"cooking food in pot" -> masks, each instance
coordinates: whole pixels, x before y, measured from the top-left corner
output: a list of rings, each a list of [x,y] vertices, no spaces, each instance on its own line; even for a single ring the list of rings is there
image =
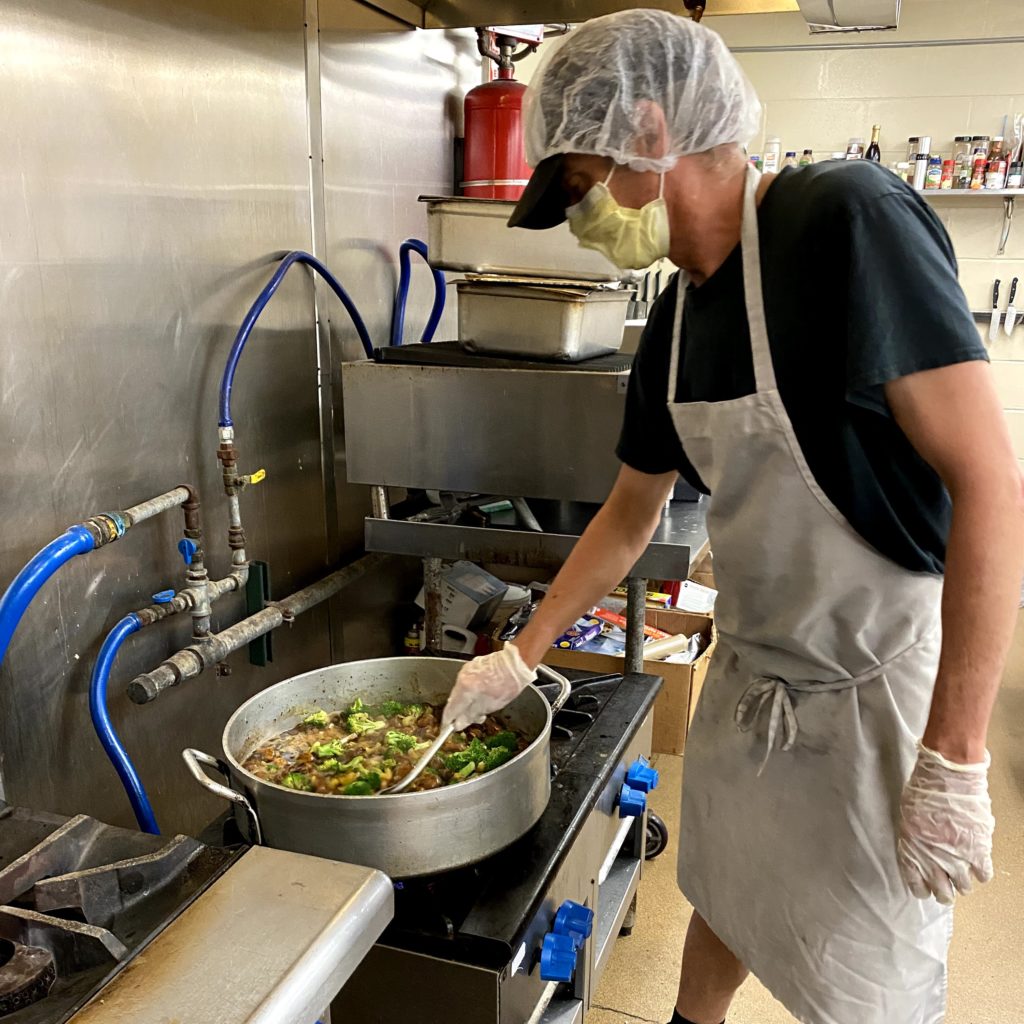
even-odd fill
[[[299,725],[260,745],[243,763],[244,768],[259,778],[295,790],[330,795],[369,796],[403,779],[440,733],[441,709],[429,704],[407,704],[393,700],[369,707],[357,698],[347,711],[332,714],[318,708],[307,715]],[[466,781],[502,765],[529,744],[523,732],[512,730],[492,715],[483,722],[453,735],[406,792],[427,790]]]

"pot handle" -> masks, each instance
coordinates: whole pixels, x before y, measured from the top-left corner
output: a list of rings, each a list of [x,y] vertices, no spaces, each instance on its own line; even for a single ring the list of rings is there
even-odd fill
[[[536,668],[537,674],[550,682],[558,684],[560,689],[558,694],[551,706],[553,715],[558,713],[571,695],[571,684],[566,678],[546,665],[542,664]]]
[[[259,820],[249,800],[242,794],[226,786],[211,779],[203,769],[202,765],[215,769],[230,782],[230,774],[228,768],[222,761],[194,748],[187,748],[182,751],[183,759],[190,772],[199,785],[214,795],[239,806],[245,810],[250,832],[250,837],[254,839],[256,845],[263,845],[262,835]]]

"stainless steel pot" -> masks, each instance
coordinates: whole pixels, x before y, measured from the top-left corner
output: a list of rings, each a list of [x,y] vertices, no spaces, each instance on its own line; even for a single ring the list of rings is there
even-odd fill
[[[236,820],[249,842],[374,867],[398,878],[439,872],[481,860],[514,842],[541,817],[550,796],[550,737],[553,715],[570,695],[569,682],[543,666],[540,671],[562,687],[552,706],[532,684],[499,715],[509,726],[533,737],[528,747],[502,766],[472,780],[436,790],[369,797],[350,797],[299,792],[259,779],[241,766],[254,749],[294,726],[316,707],[332,712],[348,708],[357,696],[369,705],[391,699],[444,704],[464,662],[452,659],[404,657],[335,665],[312,671],[269,687],[240,706],[227,722],[222,739],[224,761],[190,748],[182,754],[194,778],[209,791],[232,802]],[[231,788],[209,779],[202,766],[217,768]]]

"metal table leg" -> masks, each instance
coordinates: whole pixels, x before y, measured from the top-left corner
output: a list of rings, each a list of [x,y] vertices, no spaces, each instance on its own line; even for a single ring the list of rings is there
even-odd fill
[[[424,558],[424,596],[425,614],[424,627],[426,652],[430,654],[440,654],[442,644],[442,607],[441,584],[442,560],[438,558]]]
[[[639,673],[643,671],[643,653],[647,579],[631,577],[627,581],[627,605],[626,609],[627,627],[625,658],[625,669],[627,673]]]

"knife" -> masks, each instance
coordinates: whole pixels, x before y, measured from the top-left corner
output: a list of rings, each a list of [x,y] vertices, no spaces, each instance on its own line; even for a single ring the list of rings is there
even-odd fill
[[[994,343],[998,336],[1000,324],[1001,314],[998,307],[1000,283],[1000,279],[995,279],[993,287],[993,292],[992,309],[988,337],[990,343]]]
[[[1012,334],[1016,325],[1017,310],[1014,304],[1016,291],[1018,282],[1018,278],[1014,277],[1011,283],[1009,295],[1008,306],[1006,313],[1004,327],[1005,333],[1009,338]]]

